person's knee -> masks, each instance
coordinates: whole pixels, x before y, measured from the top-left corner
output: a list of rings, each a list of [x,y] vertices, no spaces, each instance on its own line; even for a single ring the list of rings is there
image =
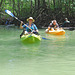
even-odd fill
[[[48,30],[50,30],[50,27],[48,27]]]
[[[24,31],[24,34],[27,35],[29,33],[26,31]]]
[[[51,31],[54,31],[54,28],[50,28]]]

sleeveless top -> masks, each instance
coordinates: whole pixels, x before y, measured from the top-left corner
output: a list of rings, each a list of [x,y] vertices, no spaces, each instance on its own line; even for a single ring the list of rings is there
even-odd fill
[[[33,30],[38,30],[37,26],[36,25],[32,23],[30,28]],[[27,32],[31,32],[31,30],[27,27],[25,25],[21,26],[26,29]],[[29,26],[28,22],[26,25]]]

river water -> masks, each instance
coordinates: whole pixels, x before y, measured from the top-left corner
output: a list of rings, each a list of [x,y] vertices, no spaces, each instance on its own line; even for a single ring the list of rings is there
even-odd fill
[[[49,39],[51,40],[45,40],[41,39],[43,40],[39,43],[41,44],[37,44],[23,45],[21,42],[19,36],[22,31],[23,30],[14,29],[10,29],[8,30],[4,29],[0,29],[0,75],[75,75],[75,31],[72,31],[66,30],[66,35],[64,36],[54,36],[45,34],[45,30],[43,29],[41,29],[39,30],[42,37],[44,37]]]

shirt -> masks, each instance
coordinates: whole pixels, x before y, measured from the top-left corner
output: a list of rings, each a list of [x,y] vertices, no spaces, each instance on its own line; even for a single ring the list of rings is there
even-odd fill
[[[62,25],[62,27],[65,27],[70,24],[70,21],[66,20],[68,21],[65,21]]]
[[[32,23],[30,28],[33,30],[38,30],[37,26],[36,25]],[[26,28],[27,33],[28,32],[31,32],[31,30],[27,27],[24,25],[21,27]],[[27,23],[26,25],[28,26],[30,24]]]
[[[56,25],[53,25],[53,23],[50,23],[49,27],[55,27],[56,26],[56,28],[59,27],[58,23],[56,23]]]

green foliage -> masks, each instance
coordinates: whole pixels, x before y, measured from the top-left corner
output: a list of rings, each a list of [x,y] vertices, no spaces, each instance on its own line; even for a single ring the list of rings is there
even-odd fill
[[[62,15],[65,14],[65,16],[74,16],[75,10],[75,1],[71,0],[4,0],[3,1],[0,8],[0,12],[1,12],[5,14],[4,11],[7,9],[11,11],[11,12],[15,14],[15,16],[19,17],[20,18],[28,18],[30,16],[36,17],[40,17],[41,15],[41,18],[44,14],[46,16],[47,15],[56,16],[54,15],[59,15],[59,17],[61,13]],[[0,16],[2,17],[5,16],[0,13]],[[8,14],[6,18],[10,16]],[[46,11],[41,11],[44,10]],[[36,3],[34,2],[36,1]],[[1,0],[0,1],[1,3]],[[42,18],[41,19],[42,21]]]

